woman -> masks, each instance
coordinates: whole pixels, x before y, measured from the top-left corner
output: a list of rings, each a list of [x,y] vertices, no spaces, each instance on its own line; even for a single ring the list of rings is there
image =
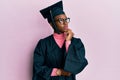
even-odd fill
[[[57,3],[44,9],[40,11],[44,18],[47,18],[48,22],[53,28],[54,29],[54,33],[51,35],[45,38],[40,40],[37,45],[34,52],[34,56],[33,73],[33,80],[76,80],[75,75],[81,72],[85,67],[88,63],[85,57],[85,51],[84,46],[80,39],[78,38],[74,38],[73,36],[74,34],[71,29],[68,28],[68,24],[70,20],[70,19],[69,17],[68,19],[63,10],[62,1],[61,1]]]

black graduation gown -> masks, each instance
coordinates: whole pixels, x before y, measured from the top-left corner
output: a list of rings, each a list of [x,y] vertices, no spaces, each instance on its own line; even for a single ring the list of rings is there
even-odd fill
[[[50,34],[50,36],[44,39],[41,39],[38,43],[36,47],[34,52],[33,69],[33,76],[32,80],[76,80],[75,77],[75,75],[83,70],[88,63],[85,57],[85,51],[84,46],[80,39],[74,38],[72,38],[71,43],[68,49],[68,50],[67,54],[66,52],[64,44],[62,48],[59,48],[59,47],[55,41],[52,34],[51,36]],[[63,69],[72,73],[71,76],[67,77],[63,76],[50,76],[53,68],[59,68]]]

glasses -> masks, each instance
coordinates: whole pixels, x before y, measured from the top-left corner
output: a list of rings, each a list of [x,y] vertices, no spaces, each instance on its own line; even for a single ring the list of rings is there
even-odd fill
[[[57,21],[61,24],[68,23],[70,22],[70,18],[62,19],[64,18],[60,18],[54,21]]]

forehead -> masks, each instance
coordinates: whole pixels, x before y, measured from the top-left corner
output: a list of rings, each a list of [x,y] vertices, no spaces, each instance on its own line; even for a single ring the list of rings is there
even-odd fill
[[[68,17],[64,14],[60,14],[60,15],[55,16],[55,19],[62,18],[66,18]]]

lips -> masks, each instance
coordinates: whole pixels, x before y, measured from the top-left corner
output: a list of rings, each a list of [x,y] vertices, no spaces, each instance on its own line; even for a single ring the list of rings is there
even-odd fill
[[[65,25],[64,30],[67,30],[68,28],[68,26],[66,26]]]

